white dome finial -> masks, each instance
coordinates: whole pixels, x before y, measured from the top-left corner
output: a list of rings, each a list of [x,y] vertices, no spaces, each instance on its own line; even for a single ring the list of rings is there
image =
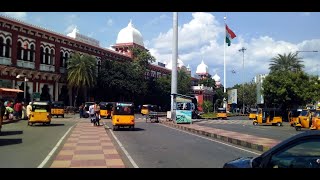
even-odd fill
[[[119,31],[117,39],[116,43],[118,44],[125,43],[134,43],[144,47],[143,38],[140,32],[136,29],[134,27],[132,23],[132,20],[130,19],[128,26],[120,30],[120,33]]]

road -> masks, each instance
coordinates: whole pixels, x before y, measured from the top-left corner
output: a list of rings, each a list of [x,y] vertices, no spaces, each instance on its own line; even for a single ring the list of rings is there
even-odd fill
[[[231,145],[228,146],[205,138],[167,127],[157,123],[146,123],[144,119],[141,119],[141,115],[136,115],[136,121],[135,130],[131,131],[128,129],[122,129],[113,132],[118,139],[137,165],[143,168],[187,168],[191,167],[198,168],[218,168],[222,167],[224,163],[242,156],[249,156],[254,157],[258,155],[250,152],[238,149]],[[107,121],[107,125],[111,128],[112,126],[110,121]]]
[[[283,126],[280,127],[267,125],[263,125],[253,126],[252,122],[253,121],[248,119],[248,117],[239,116],[235,117],[230,117],[226,120],[202,120],[194,123],[203,126],[211,127],[226,130],[242,133],[247,134],[254,135],[260,137],[269,138],[279,140],[283,140],[288,138],[294,135],[302,132],[306,130],[298,131],[297,131],[292,127],[290,126],[288,122],[283,122]]]
[[[73,126],[77,121],[77,120],[70,117],[72,116],[68,116],[63,119],[61,118],[53,118],[51,126],[43,126],[39,124],[32,127],[27,125],[27,120],[22,120],[17,122],[4,125],[2,129],[2,133],[0,135],[0,168],[35,168],[39,166],[49,153],[54,147],[62,136],[67,132],[69,128]]]

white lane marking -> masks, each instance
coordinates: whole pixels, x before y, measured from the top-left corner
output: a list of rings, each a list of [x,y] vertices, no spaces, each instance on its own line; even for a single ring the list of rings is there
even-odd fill
[[[61,137],[57,144],[55,146],[43,161],[37,168],[43,168],[45,164],[49,161],[50,158],[55,152],[62,142],[63,140],[67,135],[70,131],[76,124],[74,125],[68,129],[68,131],[63,135],[65,136]]]
[[[215,142],[228,146],[244,151],[254,154],[259,155],[260,155],[262,154],[251,151],[235,146],[225,143],[209,138],[205,137],[195,134],[182,130],[178,129],[162,124],[160,124],[160,125],[173,129],[186,133],[192,135],[205,139]]]
[[[135,168],[139,168],[138,166],[134,161],[130,155],[126,150],[122,144],[115,135],[110,127],[106,125],[112,135],[116,141],[127,157],[133,166]]]

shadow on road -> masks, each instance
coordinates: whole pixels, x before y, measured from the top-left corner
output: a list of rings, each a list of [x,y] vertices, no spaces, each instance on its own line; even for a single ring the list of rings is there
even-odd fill
[[[34,126],[40,127],[45,126],[62,126],[66,125],[61,123],[59,124],[60,123],[57,123],[53,124],[46,125],[40,124],[35,124]]]
[[[1,133],[0,131],[0,136],[5,136],[12,135],[23,134],[23,131],[2,131]]]
[[[18,139],[0,139],[0,146],[11,145],[17,144],[21,144],[22,143],[22,139],[20,138]]]
[[[119,128],[115,131],[143,131],[146,129],[139,128],[129,129],[131,128]]]

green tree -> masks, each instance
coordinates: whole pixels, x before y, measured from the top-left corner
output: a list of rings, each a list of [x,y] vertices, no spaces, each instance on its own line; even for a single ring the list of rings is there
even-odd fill
[[[247,106],[254,107],[256,104],[256,99],[257,95],[256,88],[256,83],[252,82],[248,83],[242,84],[237,84],[232,87],[231,89],[237,89],[237,101],[238,107],[242,107],[243,101],[246,107]]]
[[[265,100],[265,104],[270,107],[275,106],[280,106],[284,110],[291,108],[295,108],[300,105],[304,105],[309,102],[313,99],[314,93],[310,92],[317,86],[311,84],[315,82],[310,81],[310,77],[306,73],[302,72],[295,73],[293,72],[282,72],[278,71],[280,72],[275,72],[268,75],[264,81],[262,85],[263,89],[262,92]]]
[[[93,88],[96,83],[96,59],[92,56],[85,54],[81,55],[78,53],[74,53],[72,57],[68,60],[67,69],[67,80],[69,88],[73,88],[76,89],[76,96],[80,95],[79,94],[80,89],[87,88]],[[76,106],[76,102],[74,102],[74,106]]]
[[[213,106],[212,102],[208,101],[204,101],[202,106],[204,111],[204,112],[208,113],[212,111]]]
[[[296,72],[301,71],[304,66],[304,65],[300,63],[304,62],[298,57],[298,53],[289,53],[288,55],[284,54],[284,55],[279,54],[275,57],[272,58],[271,61],[269,69],[270,69],[270,73],[277,71],[289,71]]]
[[[215,84],[215,80],[211,78],[211,75],[208,76],[208,77],[204,79],[200,79],[198,84],[202,84],[207,87],[213,87],[215,89],[216,88]]]

